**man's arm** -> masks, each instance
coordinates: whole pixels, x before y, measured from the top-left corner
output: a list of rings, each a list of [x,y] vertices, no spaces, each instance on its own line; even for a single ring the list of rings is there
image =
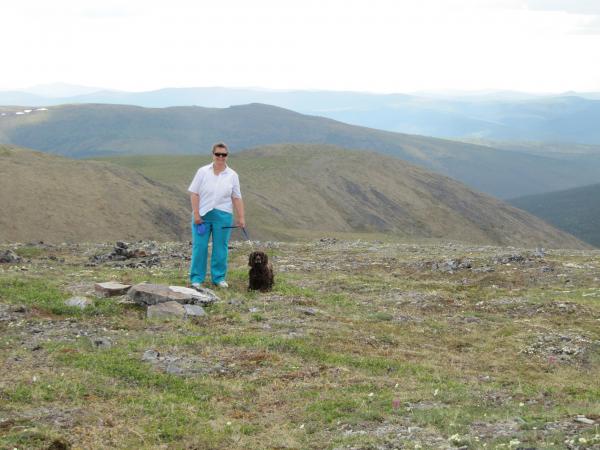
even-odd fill
[[[202,220],[200,216],[199,209],[200,198],[199,194],[195,193],[190,193],[191,204],[193,212],[194,222],[196,224],[202,223]]]
[[[240,227],[245,228],[246,224],[245,223],[245,214],[243,200],[240,198],[236,197],[232,197],[232,200],[235,212],[236,218],[236,225]]]

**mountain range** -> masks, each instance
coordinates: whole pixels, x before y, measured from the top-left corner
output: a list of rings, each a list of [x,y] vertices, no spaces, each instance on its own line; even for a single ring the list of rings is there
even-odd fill
[[[97,105],[65,105],[27,112],[4,107],[0,112],[8,115],[0,116],[0,142],[81,158],[103,155],[134,154],[204,154],[209,152],[213,143],[222,140],[228,143],[233,151],[271,144],[288,143],[331,144],[349,148],[373,151],[393,156],[456,179],[477,190],[502,198],[512,198],[600,182],[600,154],[589,155],[585,160],[559,158],[531,154],[527,152],[500,150],[488,146],[396,133],[349,125],[322,117],[305,115],[274,106],[254,104],[223,108],[185,107],[161,108],[145,108],[133,106],[95,104]]]
[[[199,106],[222,108],[240,104],[263,103],[290,109],[301,113],[322,116],[352,124],[391,131],[447,138],[481,138],[499,140],[553,141],[600,144],[600,130],[596,125],[600,116],[600,93],[568,93],[540,95],[514,92],[496,91],[470,93],[460,92],[439,93],[425,92],[413,94],[379,94],[344,91],[284,91],[244,88],[203,87],[193,88],[168,88],[143,92],[126,92],[57,84],[36,87],[26,91],[0,91],[0,105],[43,106],[66,104],[101,103],[134,105],[146,107]]]

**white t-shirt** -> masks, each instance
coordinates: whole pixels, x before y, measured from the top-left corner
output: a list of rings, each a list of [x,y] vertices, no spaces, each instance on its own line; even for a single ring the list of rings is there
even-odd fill
[[[200,216],[204,215],[213,209],[217,209],[232,213],[233,211],[232,197],[242,199],[238,174],[232,169],[228,167],[218,175],[215,175],[212,163],[198,169],[196,174],[188,189],[189,192],[198,194],[200,198]]]

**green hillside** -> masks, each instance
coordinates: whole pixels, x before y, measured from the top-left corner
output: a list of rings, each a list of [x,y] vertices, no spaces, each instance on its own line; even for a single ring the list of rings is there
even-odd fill
[[[233,152],[263,145],[286,143],[330,144],[348,148],[373,151],[394,156],[458,180],[477,190],[502,198],[508,198],[568,188],[598,182],[598,166],[590,165],[588,161],[568,160],[494,149],[489,147],[419,136],[396,133],[349,125],[329,119],[301,114],[281,108],[259,104],[251,104],[221,109],[196,107],[144,108],[131,106],[87,104],[52,107],[47,111],[34,111],[29,114],[4,116],[0,120],[0,142],[8,143],[77,158],[103,155],[142,154],[207,154],[215,141],[223,140],[229,144]]]
[[[39,152],[0,145],[0,238],[0,242],[36,242],[91,241],[148,239],[169,240],[188,238],[188,227],[182,220],[188,213],[188,202],[178,190],[161,184],[126,168],[105,162],[72,160]]]
[[[510,203],[539,217],[558,228],[563,230],[596,247],[600,247],[600,184],[593,185],[562,191],[532,196],[523,197],[511,200]]]
[[[281,145],[264,147],[232,155],[228,163],[240,174],[242,189],[248,212],[248,225],[253,235],[262,238],[287,239],[302,236],[314,236],[315,232],[377,233],[412,239],[446,239],[477,243],[558,247],[579,247],[583,245],[571,237],[550,227],[538,219],[489,196],[472,191],[462,184],[391,157],[321,145]],[[111,162],[138,170],[148,177],[179,188],[183,195],[197,168],[210,162],[209,156],[128,156],[110,158]]]

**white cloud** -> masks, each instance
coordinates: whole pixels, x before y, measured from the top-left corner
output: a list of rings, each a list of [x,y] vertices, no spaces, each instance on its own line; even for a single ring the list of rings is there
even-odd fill
[[[600,15],[600,1],[596,0],[527,0],[527,7],[534,10],[560,11],[577,14],[585,14]]]
[[[171,86],[257,86],[275,88],[347,89],[384,92],[398,92],[425,89],[480,89],[491,88],[539,91],[600,90],[600,38],[592,34],[596,25],[594,17],[557,10],[559,2],[524,0],[309,0],[222,0],[218,2],[186,1],[55,0],[50,4],[41,0],[6,3],[0,21],[4,35],[22,38],[3,41],[0,56],[4,70],[0,72],[0,88],[12,88],[59,81],[127,90],[143,90]]]

